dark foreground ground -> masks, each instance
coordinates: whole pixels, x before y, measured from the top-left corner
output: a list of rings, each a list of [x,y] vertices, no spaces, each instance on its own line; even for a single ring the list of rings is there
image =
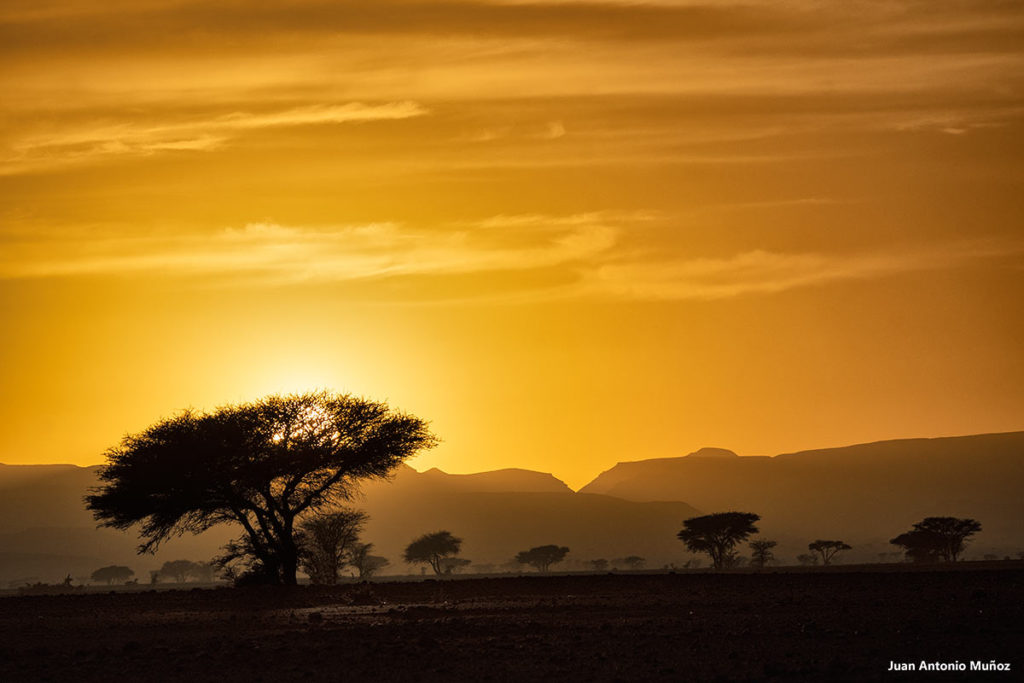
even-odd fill
[[[1013,567],[983,569],[787,572],[753,574],[595,575],[476,579],[341,586],[337,588],[233,589],[10,597],[0,599],[0,681],[328,681],[445,680],[465,681],[688,680],[901,680],[914,676],[887,672],[890,662],[995,660],[1012,664],[1011,673],[930,673],[930,680],[1024,680],[1024,569]]]

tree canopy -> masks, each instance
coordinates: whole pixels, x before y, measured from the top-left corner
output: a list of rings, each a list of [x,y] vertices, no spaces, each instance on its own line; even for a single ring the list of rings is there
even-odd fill
[[[820,556],[824,566],[828,566],[838,553],[842,551],[851,549],[851,546],[840,540],[824,540],[818,539],[808,545],[808,549]]]
[[[569,551],[568,547],[553,545],[545,545],[532,548],[529,550],[519,552],[516,556],[516,562],[523,564],[527,564],[536,568],[540,572],[545,572],[549,571],[551,565],[562,561]]]
[[[404,560],[410,564],[428,564],[436,574],[440,575],[446,572],[445,558],[457,555],[461,549],[462,539],[454,536],[449,531],[439,531],[421,536],[408,545],[404,553]]]
[[[969,518],[939,517],[929,517],[913,525],[912,530],[891,539],[890,543],[903,547],[908,557],[915,562],[925,562],[941,560],[955,562],[963,551],[969,537],[982,530],[980,522]]]
[[[750,542],[749,545],[752,551],[751,562],[755,567],[763,568],[775,558],[772,549],[777,546],[777,542],[772,540],[759,539]]]
[[[179,583],[183,583],[187,581],[188,577],[196,572],[197,568],[197,563],[189,560],[172,560],[164,563],[159,572],[161,576],[168,577]]]
[[[357,570],[359,578],[366,579],[372,577],[374,573],[389,565],[390,561],[386,558],[381,556],[372,555],[371,552],[374,547],[372,543],[355,543],[349,551],[348,562],[351,566]]]
[[[267,397],[251,403],[224,406],[208,414],[189,410],[124,438],[120,444],[106,452],[107,464],[100,472],[101,486],[85,499],[100,525],[123,529],[139,526],[142,541],[140,552],[153,552],[164,540],[187,532],[200,533],[222,522],[237,522],[245,532],[234,548],[250,554],[263,575],[271,582],[295,584],[300,552],[296,536],[296,520],[346,501],[362,478],[385,478],[406,458],[437,443],[424,420],[392,410],[384,403],[322,391],[296,395]]]
[[[630,570],[638,570],[643,569],[646,564],[646,559],[640,556],[634,555],[628,556],[615,560],[614,563],[623,565]]]
[[[707,553],[711,558],[715,569],[721,569],[731,564],[734,558],[733,548],[749,536],[758,532],[755,523],[761,518],[756,513],[724,512],[691,518],[684,521],[684,527],[677,535],[692,552]]]
[[[116,582],[121,583],[125,583],[133,576],[135,572],[127,566],[111,565],[95,570],[90,577],[92,581],[107,583],[109,585]]]

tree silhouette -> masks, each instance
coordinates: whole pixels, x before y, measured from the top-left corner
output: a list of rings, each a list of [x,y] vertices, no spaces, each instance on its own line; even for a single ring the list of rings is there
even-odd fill
[[[468,559],[456,557],[445,557],[447,558],[442,558],[439,564],[443,574],[456,574],[470,565],[472,562]]]
[[[197,581],[207,583],[213,582],[215,579],[215,574],[216,566],[211,562],[195,562],[192,571],[190,575]]]
[[[829,566],[836,555],[841,551],[851,549],[851,546],[842,541],[836,540],[824,540],[818,539],[808,545],[808,549],[820,556],[824,566]]]
[[[546,573],[552,564],[562,561],[569,551],[569,548],[555,545],[545,545],[532,548],[526,551],[522,551],[517,554],[515,558],[516,562],[520,564],[527,564],[536,568],[539,572]]]
[[[616,564],[623,564],[630,570],[637,570],[641,569],[645,566],[646,562],[645,558],[635,555],[631,555],[616,561]]]
[[[756,567],[763,568],[775,558],[772,549],[777,545],[777,541],[765,540],[754,540],[749,543],[752,553],[751,563]]]
[[[716,570],[732,565],[734,560],[733,548],[749,536],[758,532],[755,523],[760,519],[759,515],[752,513],[724,512],[687,519],[684,523],[684,527],[677,535],[691,552],[701,552],[709,555]]]
[[[440,531],[423,535],[408,545],[404,553],[404,561],[410,564],[428,564],[438,576],[445,572],[441,562],[444,558],[457,555],[461,549],[462,539],[454,536],[449,531]]]
[[[134,575],[134,571],[126,566],[111,565],[96,570],[92,573],[91,580],[97,582],[103,582],[111,585],[116,582],[125,583]]]
[[[314,584],[333,585],[337,583],[339,573],[343,566],[348,563],[349,553],[358,540],[359,535],[368,518],[367,514],[361,511],[348,508],[343,508],[332,512],[315,515],[300,522],[300,543],[303,569]]]
[[[189,410],[127,437],[106,453],[108,462],[99,475],[103,485],[85,500],[102,526],[126,529],[139,524],[143,541],[139,552],[153,552],[165,539],[188,532],[200,533],[221,522],[240,523],[245,534],[227,549],[226,557],[248,552],[251,568],[271,583],[295,584],[300,552],[296,536],[296,518],[337,505],[348,498],[361,478],[385,478],[406,458],[436,443],[423,420],[388,409],[386,404],[322,391],[290,396],[271,396],[252,403],[225,406],[209,414]]]
[[[896,537],[889,543],[903,547],[908,558],[916,562],[928,562],[940,560],[955,562],[963,551],[969,537],[981,530],[981,525],[977,520],[948,517],[929,517],[913,525],[912,530]]]
[[[799,554],[796,558],[798,562],[801,566],[817,566],[819,559],[817,555],[809,554]]]
[[[174,560],[165,562],[159,571],[161,576],[165,577],[169,577],[179,583],[184,583],[191,574],[195,573],[198,564],[189,560]]]
[[[390,564],[390,562],[387,558],[370,554],[373,548],[373,543],[356,543],[350,551],[348,559],[349,564],[357,570],[359,578],[364,579],[371,578],[376,572]]]
[[[607,560],[603,558],[600,558],[589,561],[594,571],[606,571],[609,564]]]

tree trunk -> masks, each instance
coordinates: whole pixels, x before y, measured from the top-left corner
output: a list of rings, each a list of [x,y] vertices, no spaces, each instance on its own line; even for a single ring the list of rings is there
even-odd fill
[[[283,585],[297,585],[297,576],[298,562],[297,553],[292,549],[282,549],[280,571],[281,573],[281,581]]]

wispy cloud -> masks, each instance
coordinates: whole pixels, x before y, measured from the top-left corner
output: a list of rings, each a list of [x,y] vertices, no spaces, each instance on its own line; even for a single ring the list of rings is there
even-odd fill
[[[767,294],[843,281],[876,279],[909,272],[950,269],[992,259],[1012,257],[1018,261],[1024,252],[1023,245],[961,244],[848,254],[785,253],[755,250],[724,257],[606,263],[585,271],[574,294],[578,296],[636,300],[716,300],[754,294]]]
[[[543,268],[591,260],[616,244],[618,229],[599,221],[586,219],[563,222],[554,219],[544,230],[520,232],[519,239],[510,239],[509,230],[498,232],[483,229],[425,230],[388,222],[315,229],[259,222],[206,237],[199,236],[8,245],[0,265],[0,278],[25,278],[92,276],[135,276],[155,273],[185,277],[213,277],[229,283],[232,278],[244,277],[247,284],[271,284],[309,282],[338,282],[413,275],[444,275]]]
[[[354,123],[408,119],[426,115],[429,111],[417,102],[402,101],[379,104],[351,103],[328,105],[316,105],[264,112],[234,112],[201,119],[154,125],[119,123],[114,125],[82,126],[60,132],[29,136],[14,142],[8,154],[0,162],[0,173],[11,172],[41,165],[57,165],[102,157],[132,155],[147,155],[169,151],[203,151],[217,148],[232,138],[251,130],[280,127]]]
[[[259,286],[383,281],[394,278],[525,272],[559,267],[565,276],[541,290],[532,286],[501,293],[499,300],[521,302],[570,299],[674,301],[723,299],[750,295],[775,293],[845,281],[874,280],[904,273],[944,270],[1009,259],[1018,264],[1024,254],[1024,244],[978,242],[885,249],[855,253],[799,253],[756,249],[717,257],[657,254],[630,246],[627,233],[641,223],[664,217],[649,212],[595,212],[560,216],[537,214],[501,215],[477,221],[424,228],[388,222],[313,228],[263,222],[226,230],[207,236],[124,238],[8,243],[0,260],[0,279],[95,277],[178,277],[206,284]],[[489,298],[486,290],[468,298]]]

